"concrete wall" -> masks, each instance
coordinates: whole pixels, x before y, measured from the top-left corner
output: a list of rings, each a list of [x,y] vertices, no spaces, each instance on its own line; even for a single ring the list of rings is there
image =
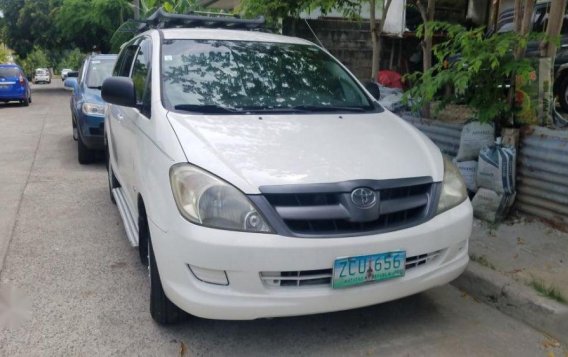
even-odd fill
[[[360,79],[366,79],[370,77],[370,73],[372,60],[372,47],[368,21],[355,22],[338,19],[317,19],[313,20],[307,20],[310,26],[324,46],[332,54],[336,57],[344,64]],[[290,19],[285,19],[283,25],[283,33],[286,35],[295,36],[307,39],[319,45],[319,43],[304,20]]]

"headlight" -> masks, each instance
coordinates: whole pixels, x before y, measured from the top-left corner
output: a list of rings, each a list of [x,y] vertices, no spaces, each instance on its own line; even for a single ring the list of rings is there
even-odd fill
[[[461,174],[456,166],[452,163],[450,159],[444,156],[444,175],[439,203],[437,209],[437,215],[460,204],[467,198],[467,190]]]
[[[198,168],[188,164],[176,164],[170,170],[170,179],[175,202],[182,216],[193,223],[209,227],[222,229],[268,233],[273,232],[262,216],[243,193],[231,185],[212,175]]]
[[[87,103],[87,102],[82,104],[82,110],[85,115],[104,116],[105,112],[105,105],[101,104]]]

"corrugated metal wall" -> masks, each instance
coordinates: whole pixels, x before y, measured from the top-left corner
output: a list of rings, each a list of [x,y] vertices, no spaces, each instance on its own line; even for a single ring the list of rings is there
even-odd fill
[[[517,193],[515,207],[522,212],[549,220],[568,229],[568,130],[555,130],[539,127],[529,127],[522,131],[517,162]],[[458,151],[461,132],[463,125],[445,123],[417,118],[408,113],[399,113],[401,117],[418,128],[437,144],[444,153],[455,157]]]
[[[454,124],[418,118],[409,113],[398,113],[402,118],[416,127],[429,137],[440,149],[443,153],[453,157],[457,156],[463,124]]]
[[[518,159],[516,207],[522,212],[538,216],[568,226],[568,131],[562,130],[555,130],[539,127],[530,127],[522,132]]]

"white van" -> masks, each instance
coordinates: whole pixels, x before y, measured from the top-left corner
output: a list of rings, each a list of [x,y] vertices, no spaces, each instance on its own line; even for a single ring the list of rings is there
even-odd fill
[[[472,225],[472,209],[459,171],[426,136],[384,108],[347,69],[322,48],[302,39],[251,31],[208,29],[152,29],[135,37],[121,51],[113,74],[102,86],[102,96],[107,103],[105,131],[111,198],[116,202],[131,243],[138,246],[142,262],[149,265],[151,285],[150,310],[154,319],[161,324],[177,322],[191,315],[216,319],[248,319],[309,314],[350,309],[397,299],[450,282],[462,273],[468,262],[468,242]]]

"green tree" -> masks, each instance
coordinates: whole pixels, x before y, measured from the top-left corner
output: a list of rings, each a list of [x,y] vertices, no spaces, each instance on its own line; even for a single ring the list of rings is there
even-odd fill
[[[487,122],[509,117],[515,109],[508,101],[508,94],[504,84],[511,83],[514,74],[526,82],[535,72],[530,60],[523,58],[515,58],[513,54],[514,50],[518,45],[525,47],[530,37],[513,32],[501,33],[486,37],[484,28],[477,28],[467,31],[463,26],[439,22],[430,22],[427,26],[421,25],[418,31],[420,37],[428,36],[424,31],[441,32],[446,34],[447,40],[433,47],[433,52],[437,61],[430,69],[407,76],[407,80],[415,85],[405,93],[405,101],[412,101],[414,109],[419,109],[435,100],[439,100],[440,104],[435,110],[441,110],[449,103],[467,104],[473,111],[476,119],[482,122]],[[445,86],[451,86],[454,90],[455,95],[450,96],[442,95]]]
[[[17,58],[17,62],[21,65],[27,75],[31,76],[36,68],[48,68],[52,66],[48,57],[44,50],[36,46],[31,52],[29,52],[26,58]]]
[[[133,10],[129,1],[125,0],[64,0],[56,15],[56,21],[63,37],[67,42],[76,46],[84,52],[90,51],[95,47],[103,52],[107,52],[111,49],[110,40],[116,29],[124,22],[133,16]]]
[[[58,47],[61,43],[61,40],[53,15],[62,0],[0,0],[0,9],[4,13],[4,18],[2,22],[3,29],[2,31],[3,41],[18,54],[21,58],[25,58],[37,45],[46,48]]]
[[[6,47],[5,49],[1,43],[0,46],[0,63],[5,63],[8,61],[11,54],[11,53]]]
[[[172,13],[184,14],[193,11],[200,11],[205,9],[198,0],[139,0],[140,9],[137,9],[140,18],[145,19],[161,7],[166,11]],[[127,21],[117,28],[110,40],[111,52],[118,52],[122,44],[128,41],[136,34],[139,24],[139,23],[131,21]]]
[[[67,68],[77,70],[79,69],[82,63],[85,58],[85,54],[81,53],[81,51],[77,48],[76,48],[68,52],[67,53],[59,63],[58,67],[58,71],[64,68]]]

